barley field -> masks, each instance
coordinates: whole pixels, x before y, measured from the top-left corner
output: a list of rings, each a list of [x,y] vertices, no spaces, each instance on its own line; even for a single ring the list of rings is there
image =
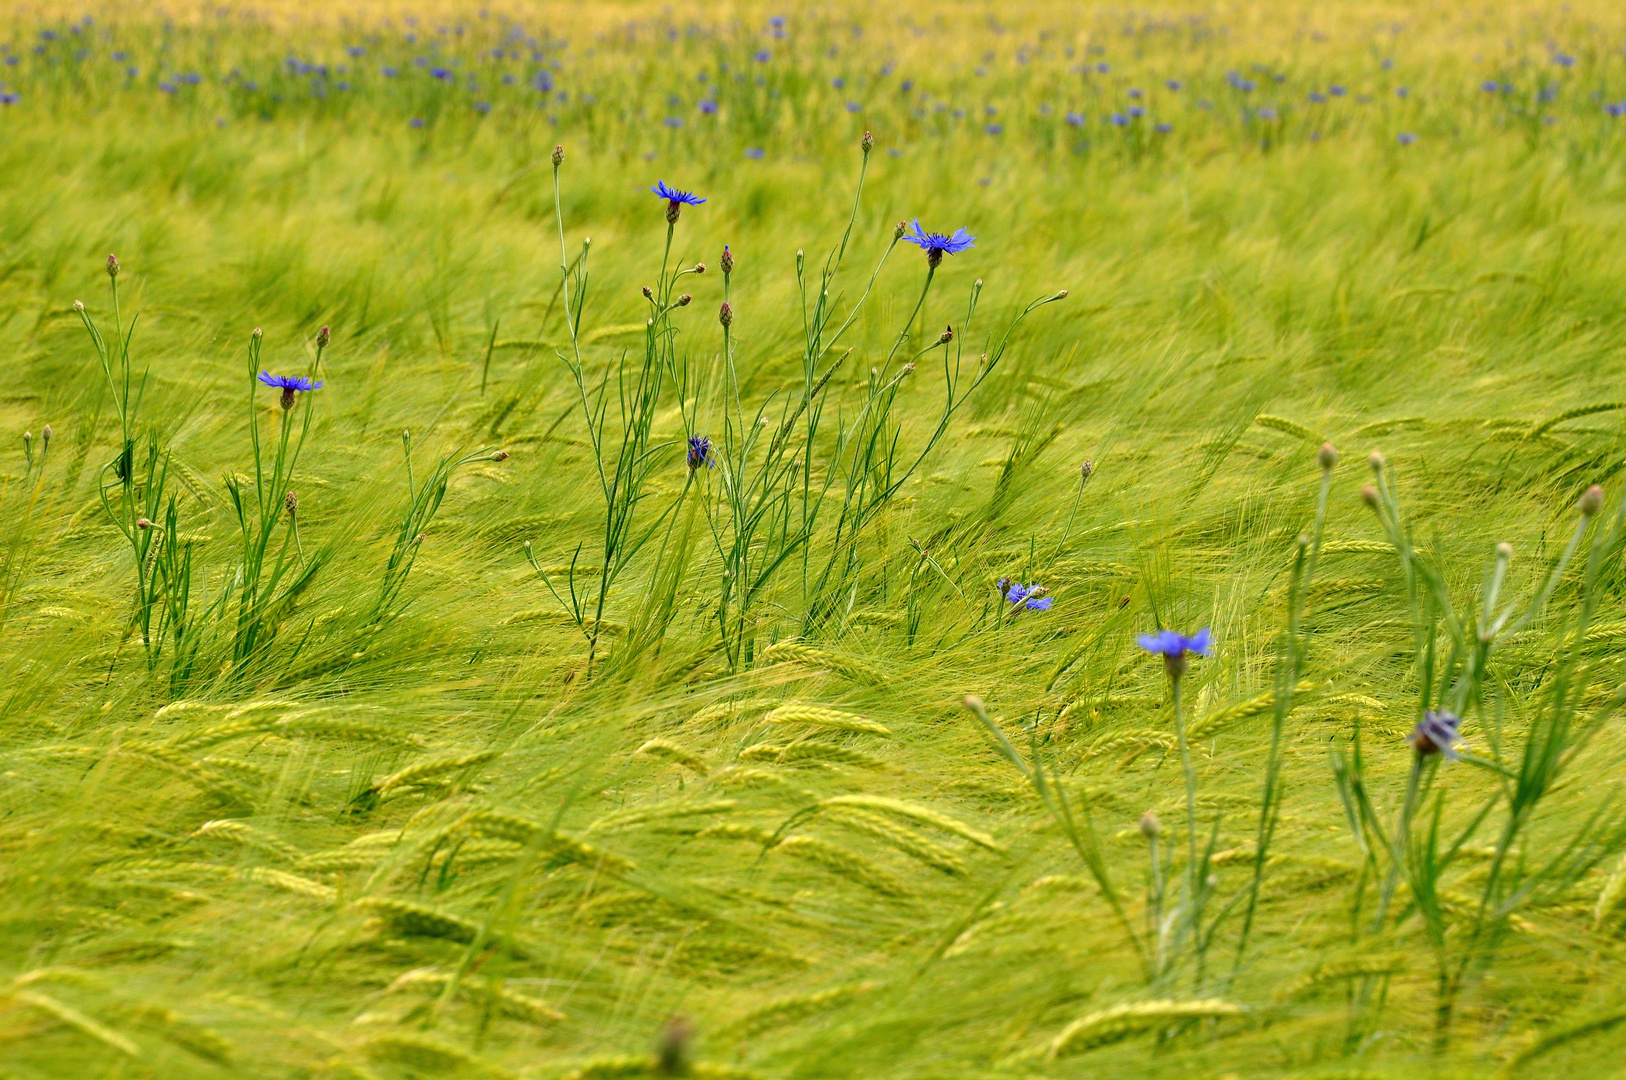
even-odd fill
[[[0,28],[0,1077],[110,1080],[707,1077],[763,1080],[1621,1078],[1626,1038],[1626,9],[1618,5],[1245,0],[1142,9],[1042,3],[318,3],[61,5],[10,5]]]

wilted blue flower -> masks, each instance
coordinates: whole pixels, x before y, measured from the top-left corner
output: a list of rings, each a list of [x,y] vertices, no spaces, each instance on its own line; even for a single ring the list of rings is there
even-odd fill
[[[1415,727],[1408,739],[1418,755],[1426,757],[1440,752],[1454,761],[1460,758],[1454,746],[1462,740],[1458,730],[1461,718],[1448,710],[1432,711],[1425,711],[1424,717]]]
[[[697,470],[703,466],[709,468],[714,467],[714,462],[711,452],[712,443],[708,436],[693,435],[688,438],[688,446],[686,458],[688,468],[691,473]]]
[[[970,235],[964,227],[959,228],[951,235],[924,232],[916,218],[913,222],[913,235],[904,235],[902,239],[919,247],[927,253],[929,267],[935,268],[941,261],[944,254],[957,254],[972,247],[976,238]]]
[[[319,380],[314,382],[305,376],[275,376],[263,371],[258,375],[258,381],[268,386],[281,389],[281,405],[284,410],[291,409],[295,401],[295,392],[308,392],[321,387],[324,383]]]
[[[1408,146],[1415,143],[1417,136],[1413,133],[1407,132],[1403,132],[1398,135],[1398,141],[1401,145]]]

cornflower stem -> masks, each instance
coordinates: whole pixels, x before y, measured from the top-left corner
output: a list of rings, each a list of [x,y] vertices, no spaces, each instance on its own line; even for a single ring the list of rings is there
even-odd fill
[[[1371,930],[1375,933],[1381,930],[1386,920],[1388,910],[1398,885],[1409,844],[1409,835],[1420,791],[1425,759],[1422,754],[1414,754],[1406,791],[1396,828],[1391,841],[1390,863],[1379,899],[1378,909],[1371,925]]]
[[[888,354],[880,370],[884,375],[899,350],[908,338],[910,330],[923,308],[924,303],[931,286],[935,273],[936,267],[928,266],[928,271],[922,291],[913,310],[903,326],[897,339]]]
[[[1181,690],[1181,677],[1171,671],[1172,701],[1178,746],[1185,778],[1188,855],[1186,878],[1187,903],[1189,908],[1188,917],[1194,943],[1199,939],[1201,906],[1199,900],[1197,821],[1196,809],[1197,779],[1183,717]],[[1199,972],[1197,990],[1201,993],[1201,976]]]
[[[553,183],[556,217],[561,253],[561,267],[562,292],[567,328],[570,334],[574,359],[577,367],[580,368],[580,357],[578,335],[578,326],[579,314],[573,314],[570,302],[569,267],[563,223],[561,198],[559,180],[559,165],[553,165]]]

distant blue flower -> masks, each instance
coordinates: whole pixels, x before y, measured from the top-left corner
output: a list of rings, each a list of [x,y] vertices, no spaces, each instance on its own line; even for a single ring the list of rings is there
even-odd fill
[[[1142,91],[1138,88],[1131,88],[1128,92],[1128,97],[1132,99],[1140,99],[1143,95]]]
[[[169,94],[173,94],[177,92],[177,87],[174,85],[166,81],[161,81],[158,85],[158,87],[161,91]]]
[[[1065,117],[1065,121],[1070,125],[1076,127],[1080,127],[1084,125],[1085,121],[1083,114],[1076,112],[1068,112]]]
[[[684,126],[684,120],[679,117],[673,116],[667,118],[664,122],[666,126],[676,129]]]
[[[1327,99],[1326,96],[1317,91],[1311,91],[1308,95],[1307,99],[1310,103],[1315,104],[1325,103]]]
[[[116,63],[124,63],[128,58],[128,54],[123,51],[114,51],[111,55],[111,59]]]
[[[1425,757],[1439,752],[1452,760],[1459,760],[1459,755],[1454,746],[1462,739],[1458,731],[1461,721],[1460,717],[1447,710],[1434,711],[1429,709],[1415,727],[1408,739],[1418,756]]]
[[[180,75],[177,80],[179,83],[189,85],[197,85],[201,83],[202,79],[200,74],[193,72],[189,72]]]
[[[415,129],[420,129],[425,126],[425,122],[423,118],[419,117],[414,117],[409,120],[409,126]]]
[[[530,85],[536,90],[543,93],[550,92],[554,86],[554,82],[551,73],[543,69],[536,72],[530,81]]]
[[[1169,90],[1174,91],[1178,91],[1182,89],[1183,84],[1178,80],[1171,79],[1167,81],[1166,85]]]
[[[689,192],[682,191],[671,187],[661,180],[649,190],[662,198],[667,199],[671,204],[698,205],[708,201]]]
[[[1500,85],[1497,80],[1487,80],[1482,83],[1482,90],[1487,93],[1496,93],[1500,87]]]
[[[702,467],[711,468],[715,466],[711,451],[712,445],[709,437],[694,435],[688,438],[688,446],[686,458],[688,468],[691,473],[696,471]]]
[[[1259,119],[1266,121],[1273,121],[1277,119],[1277,113],[1273,108],[1267,107],[1263,107],[1257,110],[1257,115]]]
[[[1114,125],[1122,127],[1128,125],[1129,121],[1128,117],[1119,113],[1114,113],[1111,117],[1111,121]]]
[[[1409,89],[1404,86],[1396,88],[1396,96],[1403,99],[1407,98],[1409,95]]]
[[[501,81],[503,85],[513,85],[517,82],[515,75],[511,73],[505,73],[502,77]]]
[[[700,102],[699,109],[702,114],[711,115],[717,112],[718,106],[715,101],[707,99]]]
[[[1343,86],[1337,85],[1329,86],[1329,93],[1335,97],[1343,97],[1347,92]]]
[[[993,136],[1001,135],[1004,130],[1004,125],[997,123],[990,123],[985,126],[985,130],[986,134]]]
[[[9,106],[17,103],[20,99],[20,95],[15,92],[0,92],[0,105]]]
[[[1511,83],[1504,82],[1500,84],[1500,89],[1503,94],[1510,94],[1514,92],[1515,88]]]
[[[475,111],[482,114],[488,114],[491,108],[490,103],[485,101],[476,101],[472,106]],[[340,88],[343,89],[343,84],[340,84]]]
[[[845,81],[843,77],[838,76],[831,79],[831,85],[833,88],[840,89],[845,86]]]
[[[786,19],[782,16],[773,16],[768,19],[770,26],[777,28],[785,26]]]
[[[1211,629],[1206,627],[1189,636],[1168,629],[1152,634],[1140,634],[1137,639],[1139,646],[1150,653],[1168,658],[1182,657],[1187,651],[1202,656],[1209,656],[1211,648]]]
[[[390,66],[386,66],[381,69],[381,74],[386,78],[395,78],[398,74],[398,69]]]
[[[1097,63],[1095,68],[1098,73],[1105,74],[1110,72],[1111,68],[1109,63],[1104,62]]]
[[[900,90],[906,93],[912,90],[913,85],[912,80],[906,79],[900,83]]]
[[[1413,133],[1407,132],[1403,132],[1398,135],[1398,141],[1401,145],[1408,146],[1415,143],[1417,136]]]
[[[765,49],[760,49],[753,54],[753,59],[758,62],[768,62],[771,58],[771,54],[769,50]]]
[[[941,261],[944,254],[954,255],[972,247],[976,238],[970,235],[964,227],[959,228],[951,235],[924,232],[916,218],[913,222],[913,235],[906,235],[901,238],[906,242],[914,244],[927,253],[929,266],[935,268]]]
[[[760,148],[747,148],[744,152],[747,158],[753,160],[761,160],[765,155],[765,151]]]
[[[1129,107],[1128,114],[1131,118],[1139,118],[1143,116],[1145,111],[1143,107],[1137,105]]]
[[[1612,117],[1619,117],[1626,113],[1626,103],[1611,103],[1604,106],[1605,112]]]
[[[1554,62],[1563,67],[1568,68],[1573,66],[1576,62],[1575,57],[1562,53],[1554,54]]]
[[[861,111],[862,107],[860,103],[853,101],[848,101],[846,104],[846,108],[849,113],[856,113]]]
[[[365,55],[366,51],[364,47],[358,45],[356,46],[350,46],[347,50],[349,56],[353,58],[359,58]]]
[[[452,81],[454,77],[452,72],[448,68],[442,67],[435,67],[430,72],[431,76],[438,80],[448,82]]]
[[[1172,132],[1173,128],[1172,124],[1165,122],[1160,122],[1154,126],[1154,131],[1160,134],[1167,134]]]

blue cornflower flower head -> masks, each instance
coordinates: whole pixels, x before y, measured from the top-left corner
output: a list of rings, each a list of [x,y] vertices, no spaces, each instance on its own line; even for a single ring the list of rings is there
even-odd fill
[[[991,136],[997,136],[1002,134],[1004,130],[1004,125],[997,123],[990,123],[985,126],[985,133]]]
[[[1460,760],[1455,745],[1462,740],[1458,730],[1462,719],[1448,710],[1427,710],[1409,737],[1412,747],[1421,758],[1440,753],[1452,760]]]
[[[1171,79],[1166,82],[1166,85],[1169,90],[1177,92],[1183,88],[1182,81]]]
[[[1085,122],[1085,118],[1083,114],[1076,112],[1068,112],[1065,117],[1065,121],[1070,125],[1076,127],[1082,127]]]
[[[913,87],[913,83],[912,80],[906,79],[900,83],[900,91],[907,93],[911,91]]]
[[[786,19],[782,16],[773,16],[768,19],[770,26],[777,28],[785,26]]]
[[[1149,653],[1162,656],[1167,672],[1172,680],[1178,680],[1185,672],[1187,663],[1186,654],[1191,653],[1201,656],[1209,656],[1211,649],[1211,630],[1206,627],[1189,636],[1170,630],[1163,630],[1153,634],[1141,634],[1137,639],[1138,645]]]
[[[1504,94],[1510,94],[1514,92],[1515,88],[1511,83],[1503,82],[1500,86],[1500,91]]]
[[[258,375],[258,381],[268,386],[281,389],[281,404],[284,410],[290,409],[294,406],[296,392],[310,392],[324,385],[321,380],[313,381],[305,376],[275,376],[263,371]]]
[[[688,447],[686,457],[688,469],[692,473],[703,467],[710,468],[714,467],[714,461],[711,451],[712,445],[709,437],[695,435],[688,437]]]
[[[1143,107],[1136,105],[1138,106],[1132,106],[1127,110],[1128,114],[1131,118],[1139,118],[1143,116],[1145,111]]]
[[[1119,113],[1114,113],[1111,117],[1111,122],[1115,125],[1120,127],[1125,126],[1129,123],[1129,118],[1123,114]]]
[[[1605,105],[1605,112],[1612,117],[1620,117],[1626,110],[1626,104],[1618,104],[1612,103]]]
[[[913,222],[913,235],[904,235],[902,239],[919,247],[927,253],[929,267],[934,268],[939,265],[944,254],[957,254],[972,247],[976,238],[970,235],[964,227],[959,228],[951,235],[924,232],[916,218]]]
[[[1131,88],[1128,92],[1128,97],[1137,100],[1142,98],[1143,94],[1139,88]]]
[[[753,59],[758,62],[768,62],[771,58],[771,52],[766,49],[758,49],[753,55]]]
[[[1317,91],[1311,91],[1308,96],[1308,101],[1313,104],[1320,104],[1325,103],[1327,99],[1324,95]]]
[[[833,88],[840,89],[845,86],[845,81],[843,77],[838,76],[831,79],[831,85]]]
[[[667,118],[664,122],[666,126],[676,129],[684,126],[684,122],[682,118],[674,116]]]
[[[483,101],[474,102],[472,107],[477,113],[484,114],[489,113],[491,106],[489,102]],[[344,84],[340,84],[340,88],[344,89]]]
[[[9,106],[16,103],[20,100],[20,95],[16,92],[4,92],[0,94],[0,105]]]
[[[846,102],[846,108],[849,113],[856,113],[860,111],[862,107],[860,103],[853,101]]]
[[[178,78],[178,81],[183,84],[190,85],[197,85],[202,83],[202,76],[194,72],[182,73]]]
[[[1500,89],[1500,85],[1497,80],[1487,80],[1482,83],[1482,90],[1487,93],[1495,93]]]
[[[1396,96],[1402,99],[1409,98],[1409,88],[1405,86],[1396,88]]]
[[[746,157],[751,160],[761,160],[765,155],[765,151],[761,148],[756,148],[747,148],[744,152]]]
[[[708,201],[689,192],[679,190],[671,187],[661,180],[649,190],[668,201],[666,219],[669,225],[676,225],[682,205],[698,205]]]
[[[425,122],[423,118],[419,117],[412,117],[409,121],[409,126],[415,129],[420,129],[425,126]]]
[[[381,75],[386,78],[395,78],[398,74],[398,69],[391,66],[386,66],[381,69]]]
[[[715,101],[707,99],[702,101],[698,106],[702,114],[711,115],[717,112],[718,106]]]
[[[1335,97],[1343,97],[1347,92],[1345,87],[1338,85],[1334,85],[1329,87],[1329,93]]]
[[[1172,124],[1165,122],[1160,122],[1154,126],[1154,131],[1159,134],[1168,134],[1172,132],[1173,128]]]
[[[1411,145],[1416,142],[1417,136],[1413,133],[1407,132],[1403,132],[1398,135],[1398,141],[1400,145],[1407,146]]]
[[[1111,68],[1110,64],[1106,62],[1098,62],[1095,67],[1096,73],[1105,74],[1110,72]]]
[[[1049,610],[1053,603],[1053,599],[1047,595],[1048,589],[1040,584],[1026,585],[1014,582],[1008,578],[1000,578],[996,584],[1002,599],[1016,610],[1025,609],[1039,611]]]
[[[170,94],[175,94],[177,91],[177,87],[173,84],[166,81],[158,83],[158,88],[163,92]]]
[[[1274,121],[1277,117],[1277,113],[1273,108],[1267,107],[1263,107],[1257,110],[1258,118],[1265,121]]]
[[[1554,62],[1563,67],[1568,68],[1573,66],[1576,62],[1575,57],[1563,53],[1559,53],[1554,55]]]
[[[365,55],[366,49],[361,46],[350,46],[347,50],[349,56],[353,58],[359,58]]]

